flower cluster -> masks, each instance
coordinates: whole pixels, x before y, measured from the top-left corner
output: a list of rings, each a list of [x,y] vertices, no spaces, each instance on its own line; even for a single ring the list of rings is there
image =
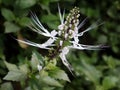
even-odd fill
[[[43,26],[36,15],[32,13],[31,15],[32,17],[31,16],[33,23],[32,21],[31,26],[29,26],[30,29],[38,33],[39,34],[40,34],[49,38],[45,43],[41,44],[36,43],[28,40],[17,40],[20,42],[33,46],[40,48],[45,49],[51,50],[52,54],[51,52],[49,56],[51,59],[57,57],[55,56],[59,56],[63,63],[69,70],[72,74],[73,69],[69,63],[66,58],[66,56],[68,53],[70,49],[87,50],[94,50],[98,49],[102,47],[101,45],[91,46],[93,45],[84,45],[79,43],[79,37],[80,37],[86,32],[98,26],[98,23],[97,22],[93,24],[85,30],[79,33],[78,30],[82,28],[81,27],[85,24],[86,19],[84,19],[80,24],[79,17],[80,17],[79,8],[76,7],[72,9],[64,21],[65,10],[63,13],[64,14],[62,14],[60,9],[58,5],[58,8],[60,20],[61,23],[60,24],[58,27],[58,30],[53,30],[50,32]]]

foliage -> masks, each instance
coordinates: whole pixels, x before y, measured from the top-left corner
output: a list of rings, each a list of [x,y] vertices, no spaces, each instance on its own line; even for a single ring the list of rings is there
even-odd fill
[[[93,0],[89,1],[85,0],[46,0],[0,0],[0,28],[1,26],[0,35],[0,74],[0,84],[1,82],[0,90],[120,90],[120,58],[119,54],[120,52],[120,45],[119,41],[120,37],[119,33],[120,33],[119,29],[120,29],[119,23],[120,17],[119,13],[120,9],[120,4],[119,0],[103,0],[99,1]],[[72,65],[74,69],[75,76],[72,76],[59,60],[55,59],[50,62],[46,56],[48,52],[44,50],[36,48],[23,44],[17,42],[14,38],[22,39],[26,38],[36,42],[42,43],[46,39],[41,36],[37,36],[33,31],[28,30],[27,26],[29,26],[31,21],[29,17],[30,10],[31,11],[35,12],[46,28],[47,27],[51,31],[52,29],[56,29],[59,24],[58,9],[57,11],[58,2],[62,9],[66,9],[66,16],[70,10],[75,6],[79,7],[81,12],[81,21],[84,17],[88,17],[89,21],[88,20],[87,25],[82,28],[82,30],[86,29],[88,26],[100,18],[104,23],[103,25],[98,27],[98,30],[94,30],[88,33],[84,36],[80,38],[81,42],[86,44],[90,44],[89,41],[95,44],[99,43],[103,43],[109,46],[109,47],[103,50],[91,51],[82,51],[70,50],[72,51],[67,57],[69,61]],[[37,65],[44,66],[39,71]]]

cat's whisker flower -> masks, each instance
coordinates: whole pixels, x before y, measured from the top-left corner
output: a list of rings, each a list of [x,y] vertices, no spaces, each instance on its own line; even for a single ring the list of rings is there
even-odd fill
[[[41,35],[48,37],[48,39],[45,43],[41,44],[35,43],[28,40],[20,40],[16,39],[20,42],[33,46],[44,49],[52,50],[55,53],[50,54],[49,58],[51,59],[56,58],[58,58],[54,56],[59,56],[62,62],[69,70],[73,75],[73,69],[69,63],[66,58],[66,56],[69,52],[70,49],[87,50],[98,50],[102,48],[104,48],[104,46],[100,45],[94,45],[96,46],[90,45],[84,45],[79,43],[79,37],[83,35],[84,33],[93,29],[99,26],[100,25],[98,21],[94,23],[89,27],[85,30],[79,33],[79,31],[78,30],[82,28],[83,24],[84,26],[87,19],[86,17],[80,24],[79,17],[80,17],[79,8],[76,7],[72,9],[64,21],[65,11],[65,9],[62,14],[59,6],[58,4],[58,11],[60,19],[60,25],[58,25],[58,30],[53,30],[50,32],[43,26],[36,15],[36,14],[31,13],[31,17],[33,22],[32,23],[30,27],[29,25],[29,28]],[[39,65],[38,68],[39,72],[42,69]],[[66,43],[67,41],[67,45]]]

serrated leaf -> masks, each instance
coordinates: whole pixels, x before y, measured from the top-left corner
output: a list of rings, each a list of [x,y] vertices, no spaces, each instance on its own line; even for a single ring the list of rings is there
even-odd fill
[[[25,73],[19,70],[15,71],[9,71],[7,75],[2,79],[6,80],[17,81],[25,80],[27,76],[26,75]]]
[[[14,64],[9,63],[5,61],[4,62],[9,71],[11,70],[15,71],[13,70],[18,70],[17,66]]]
[[[6,22],[4,23],[5,29],[5,33],[18,32],[16,31],[20,30],[20,27],[15,24],[11,22]]]
[[[32,54],[31,65],[31,66],[33,70],[37,70],[37,65],[39,64],[39,60],[38,62],[36,55],[35,57],[35,54]]]
[[[33,54],[35,54],[39,61],[43,61],[43,58],[41,54],[36,51],[33,51]]]
[[[108,90],[116,86],[116,84],[118,80],[118,78],[113,76],[106,76],[103,81],[102,83],[105,90]]]
[[[29,72],[28,66],[25,64],[19,66],[20,70],[26,74]]]
[[[4,8],[3,9],[2,7],[1,12],[3,16],[6,20],[11,21],[15,20],[15,16],[13,12],[11,10]]]
[[[38,64],[43,65],[44,65],[43,62],[43,58],[42,57],[38,52],[34,51],[33,52],[31,60],[31,68],[32,66],[33,70],[37,70],[37,66]]]
[[[53,86],[62,87],[62,85],[56,80],[48,76],[42,78],[43,82],[49,85]]]
[[[63,80],[70,82],[70,80],[66,73],[62,70],[55,66],[52,68],[51,69],[49,72],[49,75],[53,78]]]
[[[10,82],[6,82],[6,83],[1,84],[0,90],[14,90],[11,83]]]

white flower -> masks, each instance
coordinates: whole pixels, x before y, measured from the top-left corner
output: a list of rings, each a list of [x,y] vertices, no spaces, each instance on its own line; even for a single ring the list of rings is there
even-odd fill
[[[57,45],[61,46],[57,49],[56,48],[53,50],[57,50],[57,52],[52,54],[59,54],[60,59],[61,57],[62,62],[69,70],[72,74],[73,69],[69,63],[66,58],[67,53],[68,55],[69,49],[87,50],[94,50],[99,49],[104,46],[100,45],[95,45],[97,46],[88,45],[84,45],[79,43],[79,37],[83,36],[84,33],[100,25],[98,21],[95,23],[94,23],[89,27],[85,30],[79,33],[78,30],[82,28],[82,27],[85,23],[87,18],[86,18],[80,23],[79,24],[79,19],[78,19],[80,15],[79,12],[79,8],[76,7],[70,11],[70,15],[69,13],[65,21],[64,20],[65,10],[64,10],[62,15],[61,12],[59,5],[58,8],[58,9],[60,20],[60,25],[58,26],[58,30],[53,30],[50,32],[45,28],[44,27],[41,23],[36,15],[32,13],[32,17],[31,17],[33,22],[32,23],[30,27],[29,25],[29,28],[38,33],[39,34],[40,34],[49,38],[46,42],[42,44],[37,44],[39,43],[32,42],[28,40],[17,40],[20,42],[33,46],[44,49],[50,49],[55,47],[52,47]],[[39,64],[38,67],[39,72],[42,68]],[[70,40],[67,42],[71,44],[65,45],[66,40]],[[55,43],[57,40],[59,44],[57,44]]]
[[[62,50],[62,51],[59,56],[60,56],[61,59],[63,63],[69,70],[72,74],[73,76],[74,74],[72,73],[73,69],[72,67],[67,60],[65,55],[67,55],[69,51],[69,48],[68,47],[64,47]]]

